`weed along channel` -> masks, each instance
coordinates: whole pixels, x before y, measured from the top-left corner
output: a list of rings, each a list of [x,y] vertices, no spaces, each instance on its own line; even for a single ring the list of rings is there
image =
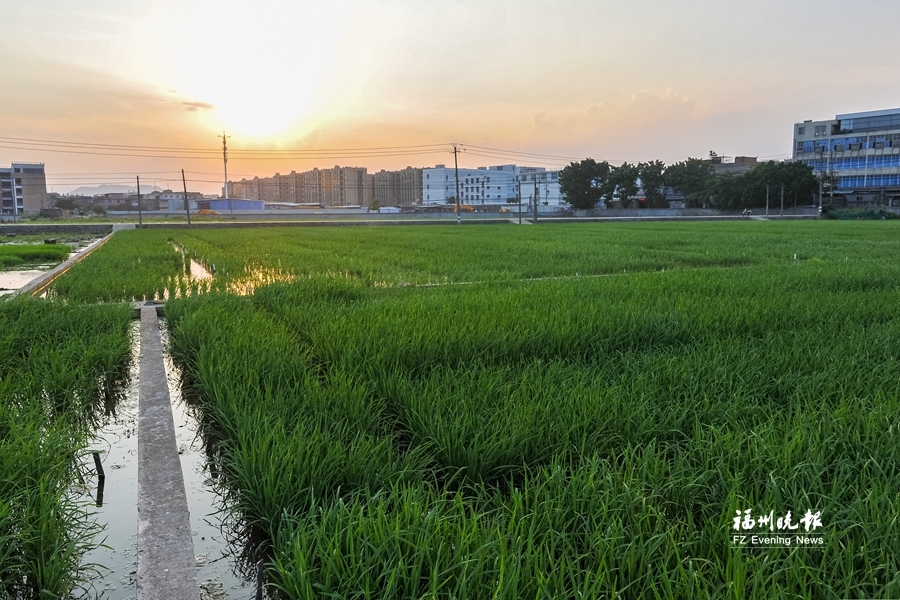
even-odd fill
[[[79,589],[104,598],[254,598],[259,582],[270,599],[368,598],[389,599],[647,598],[900,597],[900,540],[895,529],[900,493],[900,312],[900,227],[894,222],[740,222],[367,227],[139,229],[120,232],[48,285],[46,299],[16,298],[0,303],[3,403],[0,407],[0,445],[0,580],[13,598],[76,596]],[[59,533],[52,578],[31,539],[51,529]],[[104,472],[102,501],[92,453],[98,452]]]

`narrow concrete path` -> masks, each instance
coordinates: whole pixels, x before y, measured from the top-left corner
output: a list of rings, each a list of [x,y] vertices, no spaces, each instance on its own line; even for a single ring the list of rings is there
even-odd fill
[[[137,600],[198,600],[200,596],[187,500],[181,464],[176,442],[173,417],[164,364],[156,307],[152,305],[141,307],[140,374],[138,441],[138,525],[137,554]]]
[[[66,272],[75,264],[85,258],[111,238],[113,234],[109,234],[90,245],[82,252],[68,259],[56,267],[33,280],[12,294],[13,295],[28,294],[35,296],[39,295],[45,291],[58,277]]]

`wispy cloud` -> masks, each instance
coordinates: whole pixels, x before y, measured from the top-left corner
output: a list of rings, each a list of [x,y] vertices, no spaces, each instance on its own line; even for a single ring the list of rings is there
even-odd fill
[[[213,104],[202,102],[190,102],[184,101],[179,103],[186,107],[189,112],[194,112],[199,109],[206,110],[211,110],[215,108]]]

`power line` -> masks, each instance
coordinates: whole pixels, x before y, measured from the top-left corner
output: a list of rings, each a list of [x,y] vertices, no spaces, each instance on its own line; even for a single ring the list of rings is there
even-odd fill
[[[543,153],[537,153],[484,147],[470,144],[466,144],[466,148],[475,149],[488,151],[505,154],[511,154],[525,156],[529,156],[552,159],[557,159],[566,161],[577,160],[582,160],[583,157],[578,157],[555,155]]]
[[[374,152],[366,153],[349,153],[345,155],[333,154],[320,154],[278,155],[264,156],[254,155],[246,156],[232,151],[232,158],[243,160],[264,160],[268,161],[287,160],[324,160],[374,158],[409,156],[423,156],[421,155],[443,153],[445,150],[423,150],[417,151]],[[128,153],[79,150],[72,148],[46,148],[11,146],[4,144],[0,144],[0,148],[40,152],[46,152],[100,156],[112,156],[122,158],[147,158],[193,160],[220,160],[220,156],[214,155],[187,156],[173,155],[140,154]]]
[[[122,144],[104,144],[92,142],[73,142],[58,140],[45,140],[30,138],[21,138],[5,136],[0,136],[0,140],[5,140],[11,142],[32,142],[40,144],[48,144],[64,146],[73,146],[81,148],[92,147],[102,149],[117,148],[115,149],[142,151],[155,150],[177,152],[196,152],[219,153],[219,148],[188,148],[181,146],[141,146]],[[249,148],[237,152],[351,152],[377,150],[411,150],[417,148],[445,148],[447,143],[439,144],[419,144],[404,146],[375,146],[355,148],[271,148],[267,149]]]

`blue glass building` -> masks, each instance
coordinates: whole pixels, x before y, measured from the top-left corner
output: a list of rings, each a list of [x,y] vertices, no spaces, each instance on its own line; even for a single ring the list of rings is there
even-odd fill
[[[809,165],[826,181],[834,181],[835,185],[833,192],[835,199],[850,205],[869,204],[888,206],[900,206],[900,108],[838,115],[833,120],[821,121],[805,121],[794,125],[793,159]],[[825,195],[833,193],[829,189]]]

